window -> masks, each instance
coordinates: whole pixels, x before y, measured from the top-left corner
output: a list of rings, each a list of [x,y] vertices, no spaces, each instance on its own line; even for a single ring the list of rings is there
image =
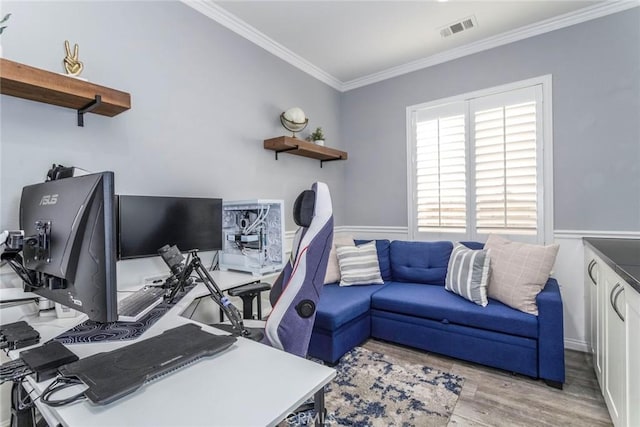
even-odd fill
[[[550,76],[540,78],[408,108],[409,214],[410,233],[414,239],[483,240],[490,233],[500,233],[521,240],[542,243],[551,240],[551,119],[550,102],[551,88]]]

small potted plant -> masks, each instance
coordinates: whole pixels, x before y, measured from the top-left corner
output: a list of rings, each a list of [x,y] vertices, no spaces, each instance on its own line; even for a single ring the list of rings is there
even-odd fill
[[[11,13],[7,13],[0,21],[0,34],[4,33],[3,32],[7,27],[7,25],[4,25],[9,19],[11,15]]]
[[[324,146],[325,139],[322,128],[321,127],[317,127],[315,131],[311,133],[310,138],[311,141],[318,145]]]
[[[0,21],[0,36],[7,27],[6,23],[9,19],[11,15],[11,13],[7,13]],[[0,57],[3,57],[1,43],[0,45]]]

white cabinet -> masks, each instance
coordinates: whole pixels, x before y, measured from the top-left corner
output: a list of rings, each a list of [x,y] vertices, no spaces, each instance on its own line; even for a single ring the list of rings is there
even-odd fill
[[[627,426],[640,426],[640,293],[636,292],[629,284],[625,285],[626,306],[625,323],[626,323],[627,363],[626,369],[627,373],[626,406],[627,410],[626,417]]]
[[[604,363],[604,312],[605,304],[603,303],[604,293],[604,285],[600,279],[600,269],[602,262],[591,249],[585,248],[585,283],[586,291],[589,296],[588,304],[589,326],[588,330],[594,367],[599,384],[602,389],[602,375]]]
[[[585,247],[585,284],[588,297],[587,306],[589,318],[587,323],[594,368],[613,423],[617,427],[625,426],[640,427],[640,294],[595,253],[589,247]]]
[[[608,267],[600,271],[607,272],[603,275],[606,293],[604,317],[605,328],[604,383],[603,393],[610,415],[615,426],[624,426],[626,415],[626,335],[624,314],[625,310],[624,291],[624,281]]]

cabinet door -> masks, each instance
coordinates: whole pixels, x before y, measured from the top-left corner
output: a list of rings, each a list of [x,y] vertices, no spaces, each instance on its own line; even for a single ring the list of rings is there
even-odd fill
[[[607,296],[605,314],[605,348],[604,395],[614,426],[624,426],[626,415],[626,328],[624,320],[625,303],[624,298],[624,282],[610,269],[604,277]]]
[[[640,294],[627,284],[625,285],[626,301],[626,315],[625,319],[626,327],[627,357],[627,397],[626,401],[627,411],[627,426],[640,426]]]
[[[597,257],[598,267],[598,284],[596,292],[596,357],[595,366],[597,377],[602,391],[604,388],[604,382],[606,353],[605,348],[606,344],[605,340],[607,328],[606,310],[608,305],[606,285],[604,277],[607,275],[608,267]]]
[[[601,292],[600,269],[601,260],[588,248],[585,248],[585,292],[588,296],[587,309],[588,322],[587,323],[587,331],[589,339],[589,343],[593,359],[593,364],[599,384],[602,388],[602,371],[604,350],[603,329],[603,313],[604,305],[602,297],[598,293],[605,294]]]

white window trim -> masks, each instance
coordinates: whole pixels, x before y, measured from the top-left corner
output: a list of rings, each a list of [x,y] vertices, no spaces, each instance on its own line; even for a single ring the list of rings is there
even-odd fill
[[[474,98],[482,97],[532,86],[540,85],[542,89],[542,144],[538,144],[537,153],[542,162],[541,169],[543,174],[542,187],[538,186],[538,191],[542,190],[543,196],[538,200],[542,214],[539,218],[543,232],[537,235],[544,240],[537,242],[543,244],[553,243],[553,140],[552,87],[552,74],[541,76],[450,97],[406,107],[407,192],[407,205],[409,238],[413,240],[417,238],[416,227],[414,170],[416,166],[414,153],[415,133],[414,113],[418,110],[440,106],[453,103],[468,101]],[[433,237],[437,239],[446,237],[446,233],[433,233]]]

